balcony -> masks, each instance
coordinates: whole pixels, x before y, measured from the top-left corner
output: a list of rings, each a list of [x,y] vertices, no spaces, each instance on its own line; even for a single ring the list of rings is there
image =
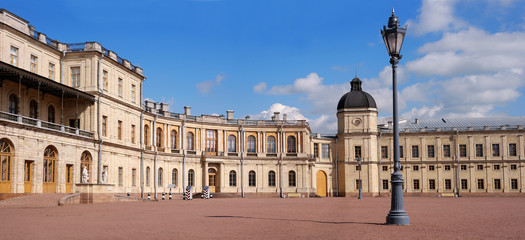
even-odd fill
[[[5,112],[0,112],[0,121],[3,121],[15,123],[25,126],[30,126],[52,131],[65,133],[71,135],[79,136],[89,138],[93,138],[95,133],[86,131],[54,123],[48,122],[19,115]]]

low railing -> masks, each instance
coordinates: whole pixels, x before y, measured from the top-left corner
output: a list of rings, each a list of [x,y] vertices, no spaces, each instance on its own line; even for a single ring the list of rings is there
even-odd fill
[[[67,44],[68,48],[68,51],[73,52],[80,52],[84,51],[85,47],[85,43],[70,43],[72,44]]]
[[[64,132],[69,134],[82,136],[90,138],[93,138],[94,134],[91,132],[65,126],[49,122],[44,121],[19,115],[5,112],[0,112],[0,119],[3,119],[25,125],[27,125],[59,132]]]

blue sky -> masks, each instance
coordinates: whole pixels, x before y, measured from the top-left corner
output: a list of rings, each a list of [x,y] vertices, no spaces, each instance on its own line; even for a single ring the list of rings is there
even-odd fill
[[[400,113],[404,118],[476,117],[498,115],[525,116],[525,16],[525,2],[517,0],[435,0],[315,1],[280,1],[274,0],[254,1],[238,0],[162,1],[158,0],[142,1],[19,1],[4,0],[0,6],[22,17],[51,38],[68,43],[95,41],[142,68],[147,78],[144,85],[144,98],[170,103],[170,111],[183,112],[183,106],[192,106],[192,115],[209,114],[225,114],[225,110],[235,110],[235,118],[269,119],[274,111],[288,114],[288,119],[308,119],[313,132],[332,133],[336,131],[336,106],[340,97],[351,88],[349,83],[356,74],[363,82],[363,89],[373,95],[378,105],[379,117],[384,118],[391,115],[391,75],[388,56],[378,29],[387,23],[393,5],[402,25],[408,24],[408,31],[402,51],[403,57],[399,65]]]

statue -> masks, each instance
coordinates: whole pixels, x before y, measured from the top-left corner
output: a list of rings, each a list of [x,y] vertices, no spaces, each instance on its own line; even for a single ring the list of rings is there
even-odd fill
[[[88,183],[89,179],[89,173],[86,166],[84,164],[82,171],[82,183]]]
[[[102,182],[103,184],[107,183],[108,179],[108,175],[107,171],[108,167],[106,166],[104,166],[102,174]]]

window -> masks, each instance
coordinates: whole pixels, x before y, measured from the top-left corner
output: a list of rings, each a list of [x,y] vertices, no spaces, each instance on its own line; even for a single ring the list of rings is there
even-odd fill
[[[467,170],[467,165],[464,164],[460,166],[460,169],[464,171]]]
[[[444,165],[444,170],[446,171],[450,171],[451,169],[451,165]]]
[[[400,158],[404,158],[404,155],[403,146],[399,146],[399,156]]]
[[[417,145],[413,146],[412,147],[412,158],[419,158],[419,149]]]
[[[501,188],[501,180],[499,179],[494,179],[494,189],[496,190],[500,190]]]
[[[389,188],[389,183],[387,179],[383,179],[382,182],[382,187],[384,190],[388,190]]]
[[[18,114],[18,100],[16,95],[12,94],[9,97],[9,113],[14,114]]]
[[[445,189],[448,190],[452,189],[451,180],[452,179],[445,179]]]
[[[289,176],[289,182],[288,180],[289,186],[290,187],[295,187],[296,185],[296,173],[293,171],[289,171],[288,178]]]
[[[192,169],[191,168],[188,172],[188,186],[194,186],[194,170]]]
[[[30,102],[29,111],[29,117],[36,119],[37,117],[38,109],[38,105],[36,101],[35,100],[31,100]]]
[[[163,170],[164,169],[160,168],[158,170],[158,186],[161,187],[163,186]]]
[[[433,165],[429,165],[428,168],[429,171],[434,171],[435,170],[435,166]]]
[[[11,46],[10,53],[10,64],[14,66],[18,66],[18,48]]]
[[[135,85],[132,84],[131,87],[131,100],[134,104],[135,102]]]
[[[276,185],[275,176],[275,172],[273,171],[269,171],[268,176],[268,186],[271,187],[275,187]]]
[[[388,158],[388,147],[386,146],[381,146],[381,158]]]
[[[58,157],[58,153],[56,149],[52,146],[48,146],[45,150],[44,152],[43,167],[43,180],[44,184],[47,183],[52,183],[56,182],[56,162]]]
[[[511,189],[513,190],[517,190],[518,188],[518,179],[511,179]]]
[[[419,179],[414,179],[413,182],[413,189],[415,190],[419,190],[420,188],[420,186]]]
[[[322,144],[322,158],[330,158],[330,151],[329,144]]]
[[[118,123],[118,130],[117,128],[118,132],[118,140],[122,140],[122,121],[119,120]]]
[[[50,105],[48,108],[48,122],[55,123],[55,110],[54,106]]]
[[[149,143],[149,127],[150,126],[146,125],[144,127],[144,142],[146,146],[147,146],[151,145]]]
[[[443,157],[445,158],[449,158],[451,157],[450,146],[451,145],[443,145]]]
[[[177,145],[176,146],[177,140],[177,132],[174,130],[172,130],[170,134],[170,137],[171,149],[176,149]]]
[[[103,82],[102,81],[103,90],[106,91],[108,90],[108,72],[104,70],[102,76],[102,80]]]
[[[55,78],[55,64],[51,63],[49,63],[48,71],[49,73],[48,78],[54,80]]]
[[[484,179],[478,179],[477,182],[477,189],[479,190],[483,190],[484,188]]]
[[[229,186],[232,187],[236,187],[236,172],[233,170],[232,169],[229,173]]]
[[[216,153],[217,149],[217,131],[215,130],[206,130],[205,150],[208,153]]]
[[[118,78],[118,96],[121,97],[122,97],[122,79],[120,78]]]
[[[249,186],[251,187],[255,187],[256,185],[256,175],[254,171],[253,170],[249,172]]]
[[[419,166],[413,166],[412,169],[413,167],[413,171],[419,171]]]
[[[460,146],[459,144],[460,152],[460,157],[465,157],[467,156],[467,152],[466,145],[462,144]]]
[[[256,151],[256,141],[254,136],[248,136],[247,141],[247,152],[250,153],[255,153]]]
[[[461,179],[461,189],[465,190],[468,189],[468,180],[466,179]]]
[[[320,157],[319,154],[319,147],[317,143],[315,143],[314,146],[314,156],[316,157]]]
[[[517,156],[516,145],[516,143],[510,143],[509,146],[509,156]]]
[[[427,145],[427,157],[429,158],[433,158],[435,157],[434,150],[434,145]]]
[[[30,71],[34,73],[37,73],[37,65],[38,57],[37,57],[33,55],[31,55],[30,58]]]
[[[71,67],[71,87],[80,87],[80,67]]]
[[[360,182],[363,182],[359,179],[356,179],[355,183],[355,187],[357,191],[358,190],[361,188],[362,190],[362,183]]]
[[[178,173],[178,171],[175,167],[172,171],[172,179],[171,184],[175,186],[173,187],[177,187]]]
[[[382,166],[382,170],[384,171],[388,171],[388,166]]]
[[[80,119],[69,119],[69,126],[72,128],[78,128],[80,125]]]
[[[276,151],[276,140],[274,136],[269,136],[267,139],[267,152],[270,153],[275,153]]]
[[[361,146],[355,146],[354,149],[355,154],[355,158],[361,157]]]
[[[119,186],[123,186],[123,169],[124,168],[120,167],[118,169],[118,184]]]
[[[150,186],[150,169],[149,165],[146,169],[146,175],[145,173],[146,177],[145,175],[146,179],[146,186]]]
[[[494,170],[500,170],[500,165],[498,164],[494,164],[493,167]]]
[[[131,125],[131,142],[134,143],[135,143],[135,125]]]
[[[133,168],[132,171],[132,186],[136,186],[136,169]]]
[[[360,171],[361,170],[361,166],[360,165],[356,165],[355,169],[357,170],[355,171]]]
[[[229,135],[228,138],[228,152],[236,152],[236,137],[233,135]]]
[[[517,164],[511,164],[510,166],[510,170],[517,170]]]
[[[483,157],[483,145],[481,144],[476,144],[476,157]]]
[[[296,153],[296,140],[294,136],[289,136],[287,139],[287,152],[290,153]]]
[[[102,135],[106,137],[107,135],[107,116],[103,116],[102,119]]]
[[[435,180],[433,179],[429,179],[429,189],[431,190],[435,190],[436,186],[435,188]]]
[[[477,170],[483,170],[483,165],[482,164],[478,164],[477,166]]]
[[[194,134],[192,132],[188,132],[187,135],[187,149],[190,150],[194,150],[194,146],[193,142],[194,144],[193,138],[194,140]]]
[[[159,148],[163,147],[162,146],[162,138],[163,140],[162,128],[158,127],[156,133],[156,146]]]
[[[498,157],[500,156],[499,145],[500,144],[492,144],[492,156],[494,157]]]

